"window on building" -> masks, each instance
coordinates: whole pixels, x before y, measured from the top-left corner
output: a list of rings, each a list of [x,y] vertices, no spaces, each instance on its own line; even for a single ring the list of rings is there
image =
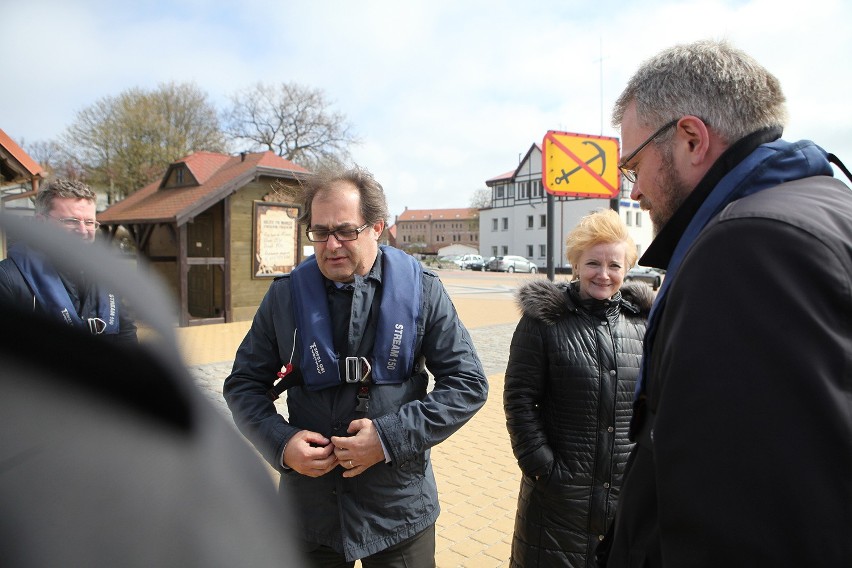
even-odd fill
[[[503,198],[504,196],[504,187],[500,186],[496,188],[496,197],[499,198]]]
[[[507,245],[503,245],[502,248],[502,255],[507,255],[508,253],[508,247]]]
[[[539,257],[546,257],[547,251],[546,246],[545,244],[541,244],[540,246],[539,244]]]
[[[640,211],[637,211],[635,215],[635,224],[638,228],[642,226],[642,216]]]
[[[503,217],[505,218],[502,218],[502,229],[504,230],[508,230],[509,226],[509,220],[507,217]]]
[[[532,245],[527,245],[527,255],[525,255],[529,258],[532,258],[534,254],[534,246]]]
[[[530,229],[534,228],[534,218],[532,215],[528,215],[530,216],[527,216],[527,225],[528,229]]]
[[[540,197],[542,194],[542,188],[543,190],[542,181],[540,180],[536,180],[533,184],[533,197]]]
[[[527,199],[529,196],[529,182],[518,182],[518,199]]]
[[[540,226],[541,228],[545,228],[547,225],[547,218],[546,214],[542,214],[541,216],[540,214]]]
[[[498,247],[496,246],[492,246],[491,249],[491,255],[496,257],[497,255],[498,257]]]
[[[632,211],[627,210],[626,213],[625,222],[627,226],[632,226]]]
[[[492,231],[497,231],[498,229],[498,220],[499,219],[495,218],[493,219],[492,220]]]

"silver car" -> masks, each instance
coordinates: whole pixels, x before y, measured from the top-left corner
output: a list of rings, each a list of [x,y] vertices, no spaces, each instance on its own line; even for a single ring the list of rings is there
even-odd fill
[[[516,272],[523,272],[536,273],[538,269],[537,265],[533,262],[523,257],[514,255],[508,255],[495,257],[489,262],[488,271],[496,271],[513,273]]]
[[[625,281],[641,281],[651,285],[654,291],[658,290],[661,285],[666,272],[658,268],[639,266],[638,265],[628,271],[625,277]]]

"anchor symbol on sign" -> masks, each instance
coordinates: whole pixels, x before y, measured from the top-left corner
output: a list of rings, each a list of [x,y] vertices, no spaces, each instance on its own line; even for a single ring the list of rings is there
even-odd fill
[[[601,169],[599,173],[602,176],[606,169],[606,155],[603,149],[593,141],[585,140],[582,144],[594,146],[597,151],[597,154],[585,162],[586,165],[590,165],[597,160],[600,159],[602,163]],[[583,169],[583,166],[578,166],[567,172],[563,169],[561,170],[562,174],[560,177],[555,178],[555,184],[561,184],[564,180],[565,184],[569,183],[569,177],[575,173]]]

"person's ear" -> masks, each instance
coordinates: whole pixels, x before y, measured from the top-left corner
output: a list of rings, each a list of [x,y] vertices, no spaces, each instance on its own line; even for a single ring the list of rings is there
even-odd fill
[[[385,227],[385,223],[384,220],[378,220],[372,227],[376,234],[376,238],[380,237]]]
[[[680,146],[685,149],[690,165],[695,166],[700,166],[711,157],[711,135],[707,126],[700,118],[690,115],[685,115],[677,122],[675,138],[684,143]]]

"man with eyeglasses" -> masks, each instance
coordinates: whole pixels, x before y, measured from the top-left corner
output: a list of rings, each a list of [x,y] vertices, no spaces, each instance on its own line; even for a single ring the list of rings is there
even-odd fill
[[[94,335],[98,335],[114,342],[137,343],[136,325],[118,297],[90,281],[83,271],[58,271],[45,256],[21,241],[9,247],[8,258],[0,261],[0,299],[26,310],[43,314]],[[53,225],[85,243],[94,242],[99,224],[96,219],[96,194],[89,186],[79,181],[57,178],[43,185],[35,196],[35,221]]]
[[[448,438],[476,413],[487,398],[487,381],[472,342],[438,277],[405,252],[377,244],[389,215],[383,189],[368,171],[358,168],[322,171],[304,183],[295,201],[303,204],[302,221],[316,252],[287,275],[275,280],[259,307],[252,326],[238,350],[231,375],[225,381],[224,394],[237,426],[281,475],[280,486],[296,504],[293,513],[312,566],[352,567],[359,558],[363,567],[435,567],[435,523],[440,509],[429,449]],[[272,401],[287,383],[295,385],[287,391],[288,418],[278,415]],[[435,378],[430,390],[427,369]]]
[[[638,264],[668,269],[650,315],[630,435],[635,440],[611,533],[599,550],[599,561],[607,566],[852,566],[852,515],[852,190],[833,176],[831,162],[850,175],[835,157],[808,140],[791,143],[780,138],[786,119],[785,99],[778,80],[754,59],[725,42],[701,41],[664,50],[641,66],[615,104],[613,123],[620,128],[626,155],[619,167],[632,184],[632,196],[650,215],[657,235]]]

